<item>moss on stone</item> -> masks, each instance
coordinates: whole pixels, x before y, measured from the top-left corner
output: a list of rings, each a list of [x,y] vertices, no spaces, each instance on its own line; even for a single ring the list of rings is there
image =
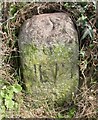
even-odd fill
[[[65,101],[69,100],[69,99],[72,94],[72,92],[75,92],[76,88],[78,85],[78,68],[74,68],[77,67],[77,59],[73,59],[74,55],[73,57],[75,51],[74,50],[75,45],[68,46],[56,44],[51,47],[39,46],[38,47],[33,44],[28,44],[30,45],[24,45],[23,50],[22,48],[23,63],[23,73],[25,81],[25,82],[28,92],[32,93],[32,96],[34,100],[33,106],[39,107],[40,106],[41,106],[47,102],[49,105],[51,102],[51,105],[55,103],[60,104],[61,104]]]

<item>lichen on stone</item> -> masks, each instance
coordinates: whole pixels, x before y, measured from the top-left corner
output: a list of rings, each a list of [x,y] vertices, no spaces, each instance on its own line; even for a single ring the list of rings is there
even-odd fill
[[[50,99],[51,97],[52,101],[56,101],[58,103],[62,103],[61,101],[67,100],[69,94],[70,95],[71,95],[77,85],[78,85],[78,71],[76,71],[77,73],[74,74],[74,71],[71,70],[72,65],[74,61],[73,60],[73,48],[70,46],[60,45],[58,44],[50,48],[40,47],[36,47],[36,45],[32,44],[28,44],[30,45],[24,45],[23,50],[23,57],[24,55],[23,64],[23,74],[25,79],[25,83],[28,90],[28,92],[32,93],[35,100],[39,99],[43,101],[44,101],[43,98]]]
[[[39,107],[44,106],[44,104],[48,103],[48,105],[61,104],[65,103],[63,102],[65,101],[69,101],[70,98],[71,100],[72,94],[77,91],[76,90],[78,86],[79,75],[78,64],[77,66],[78,60],[78,54],[79,50],[78,41],[78,37],[77,32],[74,27],[73,23],[68,15],[64,13],[53,13],[49,14],[46,14],[36,15],[29,19],[23,24],[19,37],[19,45],[21,56],[21,61],[23,69],[23,76],[28,93],[31,93],[32,95],[33,102],[33,106]]]

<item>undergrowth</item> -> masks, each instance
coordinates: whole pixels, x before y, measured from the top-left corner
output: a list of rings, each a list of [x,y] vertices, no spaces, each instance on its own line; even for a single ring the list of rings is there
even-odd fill
[[[19,77],[20,73],[20,69],[21,68],[17,67],[18,63],[17,61],[19,53],[17,46],[16,48],[17,40],[17,36],[18,32],[17,25],[17,23],[19,28],[20,26],[20,18],[18,15],[24,6],[25,9],[22,10],[27,10],[29,4],[31,3],[20,3],[14,2],[12,3],[2,3],[2,23],[0,29],[0,34],[2,37],[2,52],[3,50],[2,59],[2,67],[0,70],[1,74],[0,83],[1,90],[0,91],[0,113],[2,117],[6,116],[8,111],[10,110],[15,111],[16,109],[20,110],[17,114],[13,113],[12,117],[16,115],[16,117],[20,115],[20,116],[25,117],[46,117],[67,118],[97,118],[97,113],[98,109],[97,102],[97,98],[96,100],[97,95],[98,67],[98,17],[96,17],[97,12],[96,9],[96,3],[94,2],[85,3],[87,2],[73,3],[62,3],[62,8],[64,8],[71,13],[72,20],[74,17],[74,21],[77,27],[77,30],[79,35],[80,49],[79,64],[80,72],[79,89],[77,94],[73,96],[73,100],[72,103],[68,104],[65,103],[64,106],[56,108],[56,110],[54,110],[54,108],[51,110],[48,109],[47,105],[40,108],[36,110],[32,110],[30,106],[31,106],[32,100],[32,96],[25,96],[25,93],[20,91],[22,91],[22,87],[20,83],[21,78]],[[24,100],[21,104],[21,108],[19,109],[18,109],[20,105],[19,102],[18,98],[19,98]],[[24,15],[22,16],[22,20],[26,19]],[[32,12],[28,11],[30,12],[26,14],[31,14]],[[15,67],[12,65],[16,64],[16,66]],[[10,115],[11,116],[12,112]]]

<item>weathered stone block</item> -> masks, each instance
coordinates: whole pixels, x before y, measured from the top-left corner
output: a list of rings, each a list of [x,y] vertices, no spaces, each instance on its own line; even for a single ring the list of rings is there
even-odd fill
[[[68,15],[64,13],[50,13],[52,14],[47,14],[35,15],[30,19],[27,20],[23,25],[20,32],[19,37],[19,46],[21,53],[21,61],[23,68],[23,74],[25,82],[28,92],[32,93],[32,95],[34,102],[34,106],[38,107],[47,102],[48,103],[52,103],[57,102],[55,103],[61,104],[65,101],[70,99],[73,92],[75,92],[78,85],[79,75],[78,64],[77,66],[78,60],[78,51],[79,53],[78,37],[77,32],[72,21]]]

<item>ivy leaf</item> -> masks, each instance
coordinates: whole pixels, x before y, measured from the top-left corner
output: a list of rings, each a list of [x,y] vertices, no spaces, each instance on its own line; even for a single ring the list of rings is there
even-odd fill
[[[82,40],[86,38],[89,33],[89,30],[90,29],[86,28],[84,33],[81,39]]]
[[[14,86],[13,84],[13,92],[17,93],[21,92],[22,88],[19,84],[15,84]]]
[[[0,92],[0,95],[3,99],[5,97],[5,93],[2,89]]]
[[[9,95],[7,94],[6,93],[5,99],[9,100],[10,99],[11,99]]]
[[[11,15],[13,15],[17,12],[18,8],[17,10],[18,6],[13,5],[10,7],[10,11]]]
[[[81,13],[81,17],[79,17],[79,19],[77,21],[78,24],[83,26],[84,27],[87,23],[87,17],[82,14]]]
[[[93,37],[93,30],[91,26],[89,25],[88,24],[89,34],[91,39],[93,39],[94,35]]]
[[[81,39],[82,40],[84,39],[89,35],[92,41],[93,38],[93,30],[91,26],[89,25],[87,25],[87,26]]]
[[[8,91],[8,96],[11,100],[13,98],[14,94],[13,95],[13,90],[8,90],[7,93]]]
[[[14,101],[10,99],[5,99],[5,104],[8,109],[11,108],[9,109],[13,108],[14,104]]]
[[[58,116],[57,116],[60,120],[60,118],[64,118],[64,116],[59,113],[58,112]]]

